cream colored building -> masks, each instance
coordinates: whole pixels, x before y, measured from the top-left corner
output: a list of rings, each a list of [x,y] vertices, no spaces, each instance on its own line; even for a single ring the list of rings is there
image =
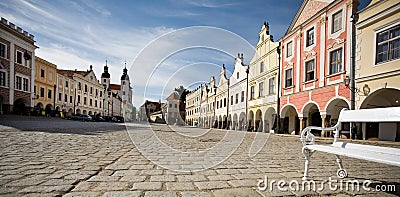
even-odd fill
[[[200,112],[199,117],[200,115],[199,122],[200,127],[204,127],[208,128],[210,127],[210,123],[207,114],[209,110],[208,95],[209,91],[208,86],[207,84],[204,84],[201,89],[202,89],[202,93],[200,103]]]
[[[186,114],[186,119],[185,121],[187,125],[194,126],[198,126],[198,125],[200,121],[200,104],[202,96],[202,86],[197,87],[197,88],[186,95],[186,104],[185,108]]]
[[[398,1],[378,0],[372,0],[369,5],[359,12],[359,19],[356,26],[357,45],[356,52],[356,78],[355,80],[357,89],[356,98],[356,109],[387,107],[400,107],[400,12],[400,4]],[[362,134],[363,139],[377,138],[382,140],[399,141],[400,137],[399,123],[363,123],[357,128]]]
[[[256,52],[250,63],[249,72],[248,106],[248,116],[249,128],[252,130],[262,132],[269,132],[276,129],[277,122],[277,103],[278,83],[279,61],[279,42],[274,42],[272,35],[269,34],[269,26],[265,21],[259,33],[259,40],[256,48]]]
[[[41,114],[43,110],[46,115],[50,115],[54,109],[55,103],[55,88],[56,80],[57,66],[54,64],[43,59],[39,57],[35,56],[35,74],[34,83],[35,81],[34,90],[34,108],[35,112]],[[57,108],[56,111],[59,112],[61,111],[61,108]],[[57,112],[56,115],[60,115]]]
[[[103,113],[103,98],[104,88],[102,84],[98,81],[90,65],[90,69],[86,71],[68,70],[57,70],[57,93],[56,108],[60,107],[64,113],[64,115],[71,116],[69,115],[75,114],[94,115]]]
[[[228,121],[228,109],[229,85],[229,81],[226,76],[226,69],[224,65],[223,65],[221,69],[219,81],[216,92],[215,101],[216,105],[215,106],[215,119],[217,120],[218,124],[218,128],[223,129],[227,129],[229,124]]]
[[[215,116],[216,108],[216,95],[217,89],[214,76],[212,76],[210,77],[209,90],[207,94],[208,95],[207,100],[208,105],[206,113],[207,119],[206,124],[205,122],[205,127],[214,128],[218,127],[218,121]]]

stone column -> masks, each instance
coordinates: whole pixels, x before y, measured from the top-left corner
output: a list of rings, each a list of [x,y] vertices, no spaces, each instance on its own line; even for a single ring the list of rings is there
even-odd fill
[[[300,136],[301,134],[301,133],[305,126],[304,123],[304,118],[302,114],[298,114],[300,115],[298,116],[300,125],[298,126],[300,126],[299,131]]]
[[[325,128],[326,122],[326,112],[320,112],[322,123],[322,128]],[[326,135],[325,131],[321,131],[321,137],[325,137]]]

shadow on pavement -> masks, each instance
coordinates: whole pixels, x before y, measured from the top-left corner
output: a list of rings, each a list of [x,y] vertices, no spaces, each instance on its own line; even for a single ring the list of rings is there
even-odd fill
[[[124,123],[98,122],[85,122],[68,120],[55,117],[43,117],[31,116],[9,115],[0,115],[0,125],[11,127],[23,131],[36,131],[54,133],[64,133],[73,134],[90,135],[94,135],[107,132],[120,131],[126,130]]]

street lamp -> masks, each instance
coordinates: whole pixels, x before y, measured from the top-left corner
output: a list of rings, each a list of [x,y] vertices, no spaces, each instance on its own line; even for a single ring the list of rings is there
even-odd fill
[[[363,86],[362,91],[356,87],[350,87],[350,85],[351,81],[349,76],[346,76],[344,80],[344,85],[354,93],[356,93],[360,95],[361,96],[366,96],[370,93],[370,89],[368,85],[366,84]],[[361,93],[363,94],[360,94]]]

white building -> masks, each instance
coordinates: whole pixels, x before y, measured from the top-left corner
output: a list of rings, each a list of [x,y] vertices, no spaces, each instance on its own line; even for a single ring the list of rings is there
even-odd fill
[[[228,109],[229,85],[229,81],[226,76],[226,69],[224,65],[223,65],[221,69],[221,71],[218,86],[217,84],[217,89],[215,98],[216,102],[215,111],[215,117],[218,123],[218,128],[223,129],[227,129],[228,127]]]
[[[175,91],[171,93],[166,99],[165,107],[163,107],[163,112],[166,123],[169,124],[174,125],[172,124],[177,124],[181,125],[184,124],[184,117],[181,117],[180,110],[180,98],[179,94]]]
[[[200,86],[193,90],[186,95],[186,104],[185,108],[186,114],[186,124],[193,126],[198,126],[198,125],[200,121],[200,104],[202,96],[202,86]]]
[[[228,121],[230,124],[230,129],[235,130],[245,130],[246,120],[246,110],[247,98],[246,94],[247,84],[247,68],[249,67],[243,64],[243,54],[238,54],[238,58],[235,58],[234,69],[233,73],[229,80],[229,106],[228,110],[229,112]]]

